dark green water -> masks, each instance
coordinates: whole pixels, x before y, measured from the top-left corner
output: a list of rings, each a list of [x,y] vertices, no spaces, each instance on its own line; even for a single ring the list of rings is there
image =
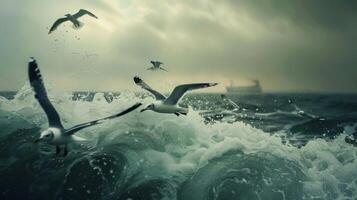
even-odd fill
[[[269,199],[273,200],[286,199],[357,199],[357,149],[344,141],[345,136],[356,132],[357,114],[357,95],[321,95],[273,94],[229,97],[239,105],[238,110],[220,98],[219,94],[190,94],[184,98],[182,104],[190,107],[189,115],[180,117],[149,112],[140,113],[136,111],[126,116],[77,133],[88,140],[84,144],[70,144],[68,157],[56,157],[54,147],[43,144],[37,146],[32,142],[47,125],[45,116],[37,103],[28,87],[24,87],[15,97],[10,93],[1,95],[8,98],[0,98],[0,199],[182,199],[186,200],[211,199]],[[66,127],[82,122],[115,113],[138,101],[148,103],[152,101],[150,97],[142,99],[137,95],[130,93],[124,93],[117,95],[90,94],[90,96],[75,97],[71,94],[50,94],[51,98]]]

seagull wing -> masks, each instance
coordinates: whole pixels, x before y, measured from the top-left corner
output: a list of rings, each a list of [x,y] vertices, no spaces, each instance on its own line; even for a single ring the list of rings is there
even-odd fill
[[[51,127],[63,128],[59,115],[51,103],[47,95],[46,89],[43,83],[42,77],[40,71],[36,62],[37,61],[33,59],[29,62],[28,67],[28,74],[30,83],[35,93],[35,97],[38,101],[42,108],[46,114],[48,119],[49,125]]]
[[[221,97],[223,100],[229,102],[234,108],[238,110],[239,108],[239,106],[233,101],[226,96],[227,95],[222,94]]]
[[[156,100],[165,100],[166,98],[165,96],[158,92],[153,89],[148,85],[140,78],[137,76],[134,77],[134,82],[138,85],[142,87],[144,89],[148,91],[155,96]]]
[[[70,20],[66,17],[64,18],[60,18],[56,20],[50,29],[48,34],[49,34],[55,30],[56,30],[58,26],[64,22]]]
[[[175,88],[170,95],[164,102],[165,104],[174,105],[180,100],[187,91],[198,89],[215,86],[218,83],[196,83],[194,84],[187,84],[176,86]]]
[[[72,135],[82,129],[95,125],[100,124],[107,120],[113,119],[124,115],[130,112],[131,112],[143,104],[139,103],[136,103],[136,104],[121,112],[117,114],[111,116],[96,120],[81,124],[74,126],[70,128],[65,131],[65,134],[70,135]]]
[[[87,15],[86,14],[91,16],[97,19],[98,19],[98,17],[92,13],[84,9],[80,9],[76,14],[72,15],[73,17],[78,18],[82,17],[83,15]]]
[[[161,67],[158,68],[164,71],[169,72],[167,70]]]

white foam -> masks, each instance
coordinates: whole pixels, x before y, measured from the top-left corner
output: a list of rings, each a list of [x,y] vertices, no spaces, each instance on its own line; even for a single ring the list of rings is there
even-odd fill
[[[306,175],[308,180],[304,180],[304,195],[307,199],[312,198],[327,198],[326,194],[330,194],[339,199],[346,199],[349,193],[357,197],[357,152],[356,148],[344,142],[344,134],[331,141],[326,141],[322,139],[311,140],[302,148],[282,144],[280,137],[267,133],[239,122],[231,123],[218,123],[207,125],[199,114],[191,109],[187,116],[180,117],[151,112],[140,113],[136,111],[118,120],[113,120],[92,128],[84,130],[78,134],[95,141],[100,136],[108,139],[100,145],[104,146],[119,142],[134,145],[135,141],[130,138],[137,139],[136,145],[140,145],[140,142],[148,142],[146,146],[137,152],[144,160],[143,167],[155,166],[161,169],[166,174],[174,175],[181,174],[191,174],[203,167],[212,160],[219,157],[232,150],[240,151],[246,154],[254,154],[258,152],[266,152],[280,158],[296,163]],[[65,125],[67,126],[95,119],[116,113],[139,101],[150,102],[152,98],[139,99],[132,93],[126,92],[109,104],[103,100],[91,102],[79,101],[72,101],[68,94],[63,95],[55,95],[49,90],[50,98],[60,114]],[[13,112],[35,124],[41,125],[46,122],[46,117],[34,97],[30,87],[26,84],[16,96],[14,100],[0,102],[0,109]],[[353,128],[345,127],[347,133]],[[220,140],[211,139],[218,135]],[[147,137],[152,141],[144,141]]]

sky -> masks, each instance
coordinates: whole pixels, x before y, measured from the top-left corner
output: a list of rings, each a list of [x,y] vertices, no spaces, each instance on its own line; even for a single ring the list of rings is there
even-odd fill
[[[219,0],[69,0],[53,1],[33,0],[29,1],[17,0],[0,0],[0,90],[18,90],[27,83],[27,63],[32,55],[36,58],[45,81],[52,89],[62,91],[87,90],[117,91],[138,89],[132,80],[133,76],[138,75],[153,87],[167,92],[178,84],[196,82],[218,82],[219,86],[204,91],[222,92],[232,79],[236,85],[249,85],[251,79],[259,79],[265,92],[319,92],[336,93],[357,92],[357,1],[339,0]],[[87,9],[98,16],[99,20],[86,16],[80,19],[85,25],[78,30],[73,29],[70,23],[65,24],[49,35],[48,29],[56,19],[68,13],[74,13],[82,8]],[[152,59],[162,61],[169,72],[152,72],[147,70]]]

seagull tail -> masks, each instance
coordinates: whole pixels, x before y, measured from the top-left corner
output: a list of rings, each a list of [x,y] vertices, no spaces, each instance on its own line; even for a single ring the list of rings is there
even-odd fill
[[[74,22],[72,28],[75,29],[79,29],[83,27],[84,25],[84,23],[79,21],[75,21],[77,22]]]
[[[72,139],[76,142],[81,142],[88,141],[86,139],[75,135],[72,135]]]
[[[184,115],[186,116],[188,113],[188,109],[187,111],[181,111],[173,113],[177,116]]]
[[[184,112],[178,112],[183,115],[187,115],[189,113],[186,111]]]

